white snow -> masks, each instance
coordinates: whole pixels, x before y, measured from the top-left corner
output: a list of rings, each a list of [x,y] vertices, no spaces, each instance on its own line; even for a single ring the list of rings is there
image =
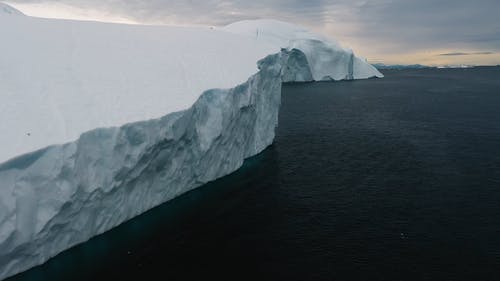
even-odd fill
[[[25,15],[22,13],[18,10],[8,5],[1,2],[0,3],[0,16],[11,15],[18,16]]]
[[[169,27],[126,25],[19,17],[0,16],[0,89],[0,120],[0,130],[3,136],[0,140],[0,163],[15,156],[48,146],[76,140],[80,134],[93,128],[118,126],[131,122],[161,117],[167,113],[185,109],[192,105],[204,90],[214,88],[229,88],[242,82],[257,71],[255,62],[269,54],[278,52],[281,47],[296,48],[304,52],[310,65],[314,80],[350,79],[349,68],[352,52],[343,50],[336,42],[319,41],[320,37],[292,25],[274,21],[247,21],[230,25],[218,30],[201,27]],[[367,78],[381,75],[367,63],[360,64],[369,70],[354,74],[355,78]],[[247,34],[257,29],[259,41],[251,36],[232,36],[225,31]],[[12,11],[5,4],[3,9]]]
[[[371,65],[367,63],[365,59],[355,56],[352,50],[345,49],[336,41],[311,32],[299,26],[284,22],[273,20],[253,20],[251,21],[243,21],[231,24],[220,29],[233,33],[243,35],[248,38],[253,38],[257,41],[268,43],[274,45],[278,49],[284,48],[289,50],[296,49],[304,53],[310,67],[313,81],[355,79],[363,79],[375,77],[383,78],[383,76],[378,70]]]
[[[224,28],[144,26],[43,19],[27,17],[6,5],[0,5],[0,226],[0,280],[42,263],[59,253],[187,191],[239,169],[245,159],[260,152],[273,142],[275,129],[277,125],[282,81],[301,81],[376,77],[380,74],[361,59],[332,42],[288,24],[269,21],[253,21],[236,24]],[[242,32],[261,25],[258,39]]]
[[[241,83],[257,71],[256,61],[276,51],[271,46],[206,28],[137,26],[61,20],[51,20],[26,17],[0,17],[0,121],[0,133],[0,163],[14,156],[52,145],[76,140],[81,133],[99,127],[119,126],[126,123],[161,117],[167,113],[185,109],[192,105],[203,91],[212,88],[228,88]]]

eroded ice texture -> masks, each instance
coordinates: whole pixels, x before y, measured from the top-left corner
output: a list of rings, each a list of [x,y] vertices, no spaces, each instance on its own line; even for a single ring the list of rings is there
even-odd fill
[[[248,38],[254,38],[255,41],[263,42],[274,45],[277,48],[284,48],[288,50],[296,49],[301,51],[305,56],[307,64],[311,71],[311,75],[310,79],[304,79],[308,81],[349,80],[354,79],[363,79],[375,77],[383,78],[383,76],[376,68],[366,62],[366,60],[355,55],[352,50],[346,49],[333,39],[327,38],[311,32],[302,27],[288,23],[274,20],[250,20],[234,23],[220,29],[222,30],[242,35]],[[296,80],[289,80],[289,76],[285,76],[284,81],[288,82]]]
[[[277,125],[282,81],[305,81],[329,79],[354,79],[380,76],[367,63],[334,44],[318,38],[297,38],[295,28],[286,31],[280,22],[276,34],[259,31],[266,41],[224,30],[150,26],[139,26],[27,18],[4,4],[0,9],[0,115],[0,209],[0,280],[39,264],[74,245],[83,242],[183,193],[239,169],[245,159],[260,152],[273,142],[275,129]],[[285,47],[282,36],[294,37]]]

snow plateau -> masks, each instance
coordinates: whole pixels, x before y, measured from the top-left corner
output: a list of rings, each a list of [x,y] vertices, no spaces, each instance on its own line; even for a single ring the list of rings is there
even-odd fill
[[[8,6],[0,3],[0,144],[0,280],[40,264],[61,252],[183,193],[234,171],[240,167],[245,159],[260,152],[272,143],[277,124],[282,81],[297,81],[356,79],[382,76],[375,68],[333,42],[286,23],[265,20],[240,22],[223,28],[144,26],[43,19],[28,17]]]

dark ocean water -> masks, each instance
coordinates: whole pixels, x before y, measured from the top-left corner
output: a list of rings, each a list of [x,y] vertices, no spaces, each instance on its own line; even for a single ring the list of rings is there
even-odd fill
[[[290,84],[284,86],[280,122],[275,143],[261,154],[248,160],[238,172],[200,188],[163,205],[111,231],[60,255],[46,264],[17,276],[13,280],[357,280],[500,280],[500,67],[470,69],[387,71],[385,79],[332,83]]]

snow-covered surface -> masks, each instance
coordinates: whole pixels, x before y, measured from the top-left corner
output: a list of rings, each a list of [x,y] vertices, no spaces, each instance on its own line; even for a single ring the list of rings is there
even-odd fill
[[[23,13],[16,9],[8,5],[1,2],[0,3],[0,16],[3,15],[24,15]]]
[[[296,49],[304,53],[310,68],[313,80],[318,81],[360,79],[376,77],[384,77],[378,70],[371,65],[367,63],[365,59],[355,56],[352,50],[345,49],[336,41],[311,32],[299,26],[284,22],[273,20],[253,20],[251,21],[243,21],[231,24],[220,29],[222,30],[243,35],[248,38],[253,38],[257,41],[271,44],[279,48],[284,48],[289,50]]]
[[[0,121],[0,133],[0,163],[14,156],[52,145],[76,140],[81,133],[99,127],[119,126],[126,123],[160,117],[170,112],[186,109],[193,104],[203,91],[212,88],[228,88],[241,83],[257,71],[256,61],[276,51],[270,46],[250,39],[231,36],[224,32],[201,27],[159,27],[41,19],[0,13]]]
[[[299,49],[307,56],[314,80],[336,80],[380,76],[379,72],[353,55],[351,51],[342,49],[336,42],[323,40],[318,36],[290,24],[274,21],[246,21],[215,30],[207,27],[160,27],[42,19],[11,15],[20,13],[4,4],[2,9],[10,12],[0,14],[0,99],[0,130],[3,136],[0,140],[0,163],[15,156],[54,144],[60,144],[76,140],[80,134],[93,128],[118,126],[131,122],[161,117],[167,113],[185,109],[192,105],[204,90],[215,88],[228,88],[241,83],[257,71],[255,64],[257,60],[286,47]],[[258,32],[257,40],[251,36],[237,36],[229,33],[251,34],[251,30]]]
[[[233,172],[242,165],[243,160],[260,152],[272,143],[277,124],[281,90],[281,62],[284,55],[278,54],[269,57],[261,63],[262,69],[245,83],[228,90],[209,90],[188,110],[170,114],[158,119],[134,123],[117,128],[97,129],[83,134],[77,141],[64,145],[53,146],[15,159],[0,165],[0,279],[42,263],[71,246],[80,243],[183,193],[210,181]]]
[[[294,39],[281,51],[283,38],[262,40],[238,32],[201,27],[191,28],[125,25],[29,18],[4,5],[0,9],[0,134],[0,280],[41,263],[59,253],[187,191],[239,169],[245,159],[260,152],[272,143],[277,124],[282,81],[316,81],[314,75],[351,79],[377,76],[365,62],[336,45],[307,37]],[[288,31],[278,22],[276,36],[296,34],[295,27]],[[269,21],[245,22],[252,28]],[[339,64],[331,67],[328,62]]]

